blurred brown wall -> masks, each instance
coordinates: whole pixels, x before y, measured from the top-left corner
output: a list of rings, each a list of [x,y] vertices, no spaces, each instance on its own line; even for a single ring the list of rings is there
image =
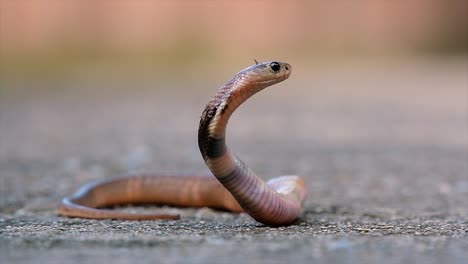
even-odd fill
[[[466,27],[468,23],[468,0],[404,0],[310,1],[154,1],[45,0],[0,0],[1,14],[1,45],[4,52],[23,50],[41,50],[59,46],[100,47],[122,49],[145,49],[160,48],[173,42],[196,39],[227,49],[241,45],[245,45],[255,48],[281,47],[292,48],[310,45],[335,49],[350,46],[362,49],[404,49],[442,37],[458,39],[460,35],[468,34]]]

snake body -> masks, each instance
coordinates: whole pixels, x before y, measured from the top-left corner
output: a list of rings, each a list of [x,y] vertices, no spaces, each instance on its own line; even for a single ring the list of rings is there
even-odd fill
[[[257,221],[267,225],[275,226],[292,224],[298,219],[306,192],[304,181],[300,177],[292,175],[275,178],[266,183],[257,176],[227,146],[225,142],[226,129],[229,118],[236,109],[251,96],[267,87],[287,79],[291,71],[291,65],[282,62],[270,61],[253,65],[239,72],[223,86],[218,91],[206,106],[201,116],[198,134],[199,149],[206,164],[215,177],[209,176],[134,176],[102,181],[85,185],[73,195],[62,200],[58,208],[58,213],[63,216],[100,219],[147,220],[158,219],[178,219],[178,215],[156,214],[136,214],[98,208],[121,204],[153,203],[187,207],[209,207],[236,212],[246,212]]]

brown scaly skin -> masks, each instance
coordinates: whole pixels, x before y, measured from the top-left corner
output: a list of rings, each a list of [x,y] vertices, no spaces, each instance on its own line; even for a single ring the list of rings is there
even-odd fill
[[[306,191],[303,180],[297,176],[284,176],[273,179],[266,183],[259,178],[238,158],[230,150],[225,143],[226,126],[231,115],[243,102],[256,93],[269,86],[287,79],[291,71],[291,67],[288,63],[276,62],[263,62],[251,66],[238,73],[222,87],[208,104],[202,114],[198,134],[198,139],[200,151],[208,167],[215,177],[209,176],[143,176],[129,177],[105,181],[86,185],[73,195],[63,199],[58,209],[58,213],[65,216],[98,219],[146,220],[159,219],[179,219],[178,215],[152,214],[134,214],[97,208],[120,204],[129,204],[150,203],[189,207],[209,207],[237,212],[244,211],[261,223],[274,226],[292,224],[300,216],[301,204],[305,197]]]

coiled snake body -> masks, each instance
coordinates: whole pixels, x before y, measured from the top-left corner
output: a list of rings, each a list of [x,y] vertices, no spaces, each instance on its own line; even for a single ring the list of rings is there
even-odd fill
[[[273,179],[265,183],[248,168],[225,144],[226,126],[231,115],[237,108],[251,96],[265,88],[289,78],[291,67],[288,63],[271,61],[255,64],[239,72],[220,89],[207,105],[201,116],[198,134],[198,142],[200,151],[206,164],[215,177],[199,176],[135,176],[104,181],[85,185],[73,195],[62,200],[57,212],[63,216],[100,219],[149,220],[156,219],[179,219],[177,215],[155,214],[136,214],[97,208],[120,204],[154,203],[188,207],[209,207],[238,212],[244,211],[256,220],[264,224],[274,226],[291,224],[298,219],[303,201],[307,193],[303,180],[297,176],[284,176]]]

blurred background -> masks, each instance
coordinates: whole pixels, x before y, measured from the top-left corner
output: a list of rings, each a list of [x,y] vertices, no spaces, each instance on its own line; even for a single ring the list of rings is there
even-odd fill
[[[287,61],[294,67],[290,80],[253,99],[237,113],[230,131],[230,143],[264,177],[294,172],[309,178],[312,200],[327,204],[353,202],[383,206],[410,207],[421,208],[419,201],[433,207],[433,194],[447,195],[457,189],[466,198],[468,183],[466,179],[467,116],[468,0],[413,0],[397,1],[375,0],[341,1],[200,1],[0,0],[0,75],[1,207],[16,208],[32,198],[51,197],[57,199],[88,180],[139,171],[186,172],[207,172],[196,146],[196,133],[199,116],[210,96],[236,72],[253,63],[253,59]],[[427,181],[427,171],[438,172],[433,181]],[[461,196],[443,202],[456,205]],[[393,200],[395,193],[409,200]],[[353,190],[347,187],[356,182],[360,183]]]
[[[345,3],[338,1],[312,1],[298,0],[281,3],[277,1],[175,1],[135,1],[117,0],[113,1],[23,0],[15,1],[1,0],[1,28],[2,66],[9,70],[20,70],[43,71],[57,67],[67,70],[74,66],[104,62],[112,64],[128,64],[129,60],[137,66],[145,64],[176,67],[185,66],[196,67],[200,64],[218,65],[229,63],[250,63],[254,57],[260,60],[276,57],[313,64],[318,58],[327,61],[331,58],[353,57],[360,61],[362,56],[411,56],[458,55],[467,53],[467,13],[468,5],[466,0],[412,0],[406,1],[362,0]]]

